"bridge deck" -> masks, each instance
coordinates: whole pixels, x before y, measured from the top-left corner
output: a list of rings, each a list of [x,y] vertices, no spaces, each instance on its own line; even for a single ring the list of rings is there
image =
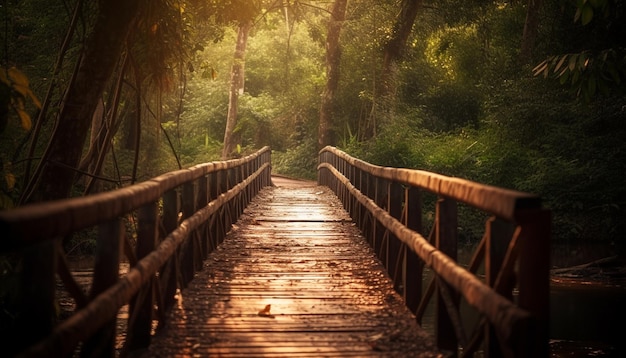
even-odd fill
[[[249,206],[221,246],[206,261],[203,269],[183,292],[168,319],[169,324],[157,333],[145,356],[154,357],[191,356],[230,357],[335,357],[358,356],[434,357],[436,349],[427,334],[417,326],[413,315],[406,309],[383,268],[333,193],[325,187],[307,186],[299,188],[273,187],[264,189]]]

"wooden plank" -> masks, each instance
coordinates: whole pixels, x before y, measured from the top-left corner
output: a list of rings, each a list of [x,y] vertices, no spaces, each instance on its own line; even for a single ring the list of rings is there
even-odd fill
[[[377,259],[337,199],[327,188],[310,186],[302,188],[266,188],[252,201],[223,243],[208,258],[203,269],[177,298],[166,326],[156,334],[145,356],[154,357],[164,356],[269,357],[348,357],[389,356],[434,357],[438,355],[431,338],[418,326]]]

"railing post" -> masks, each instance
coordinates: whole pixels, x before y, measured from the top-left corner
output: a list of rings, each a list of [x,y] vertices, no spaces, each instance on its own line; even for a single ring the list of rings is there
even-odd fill
[[[9,346],[7,350],[16,353],[48,335],[52,331],[54,315],[55,280],[57,248],[60,244],[60,240],[50,240],[40,244],[25,248],[22,252],[22,271],[19,277],[19,302],[17,302],[19,309],[19,315],[15,319],[12,335],[7,341]]]
[[[169,311],[173,306],[175,299],[176,290],[178,287],[178,266],[180,250],[178,248],[175,253],[168,259],[165,265],[161,268],[159,277],[161,281],[162,295],[162,302],[164,307],[159,307],[160,320],[165,319],[165,313]],[[165,193],[163,197],[163,216],[162,220],[165,231],[164,235],[166,236],[176,228],[178,224],[179,204],[179,195],[177,190],[173,189]],[[165,323],[162,320],[161,324]]]
[[[323,175],[324,169],[322,168],[318,168],[317,173],[317,184],[320,185],[324,185]],[[323,164],[323,153],[319,152],[317,157],[318,161],[318,166],[322,164]]]
[[[243,212],[245,207],[246,195],[246,190],[244,190],[239,193],[235,199],[236,201],[236,212],[234,218],[235,222]],[[242,183],[245,178],[244,171],[245,164],[241,164],[236,171],[238,173],[238,177],[235,183],[236,185]]]
[[[448,285],[441,279],[437,279],[437,288],[435,314],[435,332],[437,345],[440,349],[448,351],[454,356],[457,356],[458,343],[454,324],[448,310],[453,308],[458,309],[459,301],[458,294],[452,292]],[[457,208],[457,204],[454,200],[440,198],[436,204],[436,246],[440,251],[448,256],[455,261],[457,260],[457,230],[458,223]],[[447,301],[444,292],[450,292],[451,302]]]
[[[402,268],[403,264],[400,260],[402,255],[403,246],[397,237],[391,233],[389,233],[388,246],[388,255],[389,259],[388,266],[388,272],[394,283],[394,288],[399,294],[404,295],[405,287],[402,278]],[[387,205],[389,214],[399,221],[402,221],[404,191],[401,184],[397,182],[390,182],[388,186],[388,201]]]
[[[198,179],[198,183],[196,197],[197,197],[196,204],[196,208],[202,208],[206,206],[208,202],[208,193],[207,186],[208,184],[206,175],[203,175]],[[200,263],[208,257],[208,247],[207,243],[208,239],[207,228],[208,224],[205,222],[199,227],[197,231],[199,236],[199,246],[201,258]]]
[[[519,257],[519,265],[518,284],[519,294],[518,301],[520,307],[529,311],[536,318],[534,329],[528,329],[524,332],[529,333],[529,337],[521,337],[520,347],[515,347],[521,350],[526,349],[518,356],[549,357],[549,303],[550,246],[551,212],[547,210],[538,209],[519,212],[516,215],[517,222],[521,227],[521,238],[522,242]]]
[[[370,173],[368,173],[366,178],[367,182],[367,189],[366,193],[367,197],[376,202],[376,195],[377,191],[376,188],[377,180],[375,176]],[[376,237],[377,233],[376,232],[377,222],[376,218],[372,214],[371,221],[369,229],[367,231],[367,237],[370,245],[375,251],[376,247],[377,238]]]
[[[414,251],[410,250],[406,250],[406,262],[404,270],[405,286],[405,301],[411,312],[415,313],[419,305],[422,294],[422,287],[423,263]],[[405,217],[405,225],[410,229],[421,234],[423,233],[422,218],[422,212],[421,193],[419,189],[414,187],[407,187],[405,195],[406,199],[406,203],[405,208],[406,212]]]
[[[265,179],[263,181],[264,186],[269,186],[271,183],[271,173],[272,163],[271,156],[271,152],[272,151],[268,150],[265,155],[266,159],[261,164],[269,163],[267,164],[269,164],[267,168],[265,170],[266,174],[264,175]]]
[[[127,338],[125,351],[129,352],[147,347],[149,345],[151,337],[153,301],[153,287],[154,283],[151,279],[141,288],[135,297],[131,302],[129,310],[129,317]],[[136,257],[139,261],[154,250],[158,232],[157,218],[158,212],[158,208],[157,203],[151,203],[139,209],[137,214],[138,220],[137,234]]]
[[[183,287],[187,287],[194,275],[196,266],[195,259],[195,233],[191,233],[182,244],[181,247],[182,254],[181,265],[181,270],[183,281]],[[183,220],[194,214],[195,210],[195,186],[193,182],[183,184],[182,195],[182,210],[183,214],[182,218]]]
[[[220,244],[228,231],[228,227],[231,225],[229,217],[229,212],[226,203],[225,206],[220,207],[213,220],[215,224],[219,226],[220,232],[218,238]],[[226,169],[222,169],[217,172],[218,194],[220,195],[224,193],[228,190],[228,172]]]
[[[243,197],[242,204],[242,212],[249,203],[253,195],[255,184],[255,182],[252,182],[246,187],[242,193]],[[252,163],[244,163],[243,168],[243,179],[247,179],[253,172],[254,174],[254,168],[252,167]]]
[[[235,221],[236,204],[237,202],[236,198],[232,198],[229,202],[225,204],[225,209],[227,212],[227,218],[225,221],[225,232],[228,232],[230,227]],[[234,182],[236,179],[234,173],[234,169],[231,168],[226,171],[227,175],[226,174],[227,180],[227,186],[225,191],[232,189],[235,184]]]
[[[212,214],[210,219],[208,220],[209,224],[209,239],[208,247],[211,252],[216,248],[219,243],[218,234],[219,236],[219,229],[218,225],[215,221],[215,218],[219,216],[219,212],[215,212],[217,213]],[[213,172],[209,174],[208,183],[209,201],[214,201],[219,195],[218,178],[217,173]]]
[[[497,278],[500,271],[511,240],[514,232],[514,228],[510,223],[494,217],[488,220],[486,227],[485,260],[485,281],[490,287],[494,287]],[[485,325],[485,340],[484,348],[485,356],[492,358],[502,357],[503,355],[495,330],[491,324]],[[497,292],[512,300],[512,290],[514,285],[514,281],[507,281],[505,285]]]
[[[387,252],[388,242],[385,238],[386,228],[375,219],[375,234],[373,247],[379,258],[387,269],[388,267],[388,256]],[[377,206],[385,210],[388,210],[387,206],[388,202],[387,198],[388,192],[388,181],[379,177],[375,177],[375,194],[373,199]]]
[[[119,278],[120,250],[124,229],[121,219],[118,218],[98,226],[98,238],[97,238],[93,280],[89,299],[92,300],[98,295],[117,282]],[[117,316],[101,327],[96,334],[84,343],[81,350],[80,357],[115,357],[115,345],[117,321]]]

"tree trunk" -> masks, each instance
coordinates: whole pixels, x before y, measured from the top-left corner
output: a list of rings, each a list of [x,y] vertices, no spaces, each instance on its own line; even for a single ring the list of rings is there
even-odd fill
[[[64,198],[69,196],[85,142],[93,113],[119,58],[132,23],[139,9],[139,1],[119,0],[100,0],[98,16],[93,31],[86,43],[83,56],[77,72],[66,93],[52,137],[35,176],[37,181],[26,202],[44,201]]]
[[[328,30],[326,44],[326,68],[327,80],[326,87],[322,95],[318,133],[318,145],[320,149],[326,146],[335,144],[334,122],[332,117],[335,98],[335,93],[338,87],[340,72],[341,51],[340,44],[340,34],[343,23],[345,19],[347,4],[347,0],[335,0],[331,12],[331,17],[328,26]]]
[[[418,12],[421,7],[423,0],[402,0],[402,8],[394,26],[391,39],[387,42],[384,48],[384,53],[383,66],[381,72],[381,96],[394,96],[396,87],[394,79],[397,70],[396,66],[398,61],[401,59],[405,52],[407,40],[410,35]]]
[[[520,56],[520,60],[523,65],[531,63],[533,56],[533,52],[538,32],[539,20],[539,12],[543,2],[543,0],[528,0],[527,11],[523,32]]]
[[[396,83],[397,65],[398,61],[402,59],[406,48],[406,44],[417,16],[417,14],[422,5],[423,0],[402,0],[402,7],[394,25],[392,36],[385,45],[384,50],[383,64],[381,69],[379,93],[375,96],[374,101],[380,101],[380,107],[381,112],[387,114],[391,111],[395,98],[397,88]],[[366,127],[365,138],[370,138],[376,135],[378,127],[376,110],[372,110],[370,116],[368,125]]]
[[[234,61],[231,70],[229,97],[227,120],[224,136],[224,144],[222,154],[222,159],[226,159],[230,157],[235,150],[236,145],[238,141],[234,132],[237,122],[238,101],[239,95],[243,93],[244,86],[245,62],[245,54],[248,36],[250,30],[252,26],[252,21],[245,21],[239,24],[237,42],[234,57]]]

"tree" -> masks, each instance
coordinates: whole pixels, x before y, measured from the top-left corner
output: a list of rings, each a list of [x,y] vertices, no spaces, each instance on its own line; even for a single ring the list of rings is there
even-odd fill
[[[410,34],[418,12],[422,5],[423,0],[403,0],[401,9],[394,25],[390,39],[385,43],[383,61],[380,78],[380,90],[378,94],[374,99],[376,103],[377,99],[382,101],[382,112],[384,113],[390,110],[395,100],[396,84],[395,78],[397,70],[397,63],[402,57],[406,48],[406,44]],[[366,139],[377,134],[376,108],[375,102],[369,119],[369,124],[366,129]]]
[[[531,62],[533,57],[533,51],[538,33],[539,21],[539,11],[541,8],[543,0],[528,0],[526,17],[522,39],[520,59],[523,64],[527,64]]]
[[[133,1],[121,0],[100,0],[98,14],[91,35],[87,40],[77,71],[66,92],[51,139],[26,194],[28,202],[51,200],[68,197],[75,177],[75,170],[78,166],[93,114],[109,79],[117,63],[132,24],[135,20],[142,3],[138,0]]]
[[[227,119],[224,135],[224,142],[222,154],[222,159],[227,159],[235,150],[237,141],[235,135],[235,130],[237,123],[238,101],[239,95],[243,93],[245,77],[245,55],[249,32],[252,26],[252,21],[248,19],[241,22],[238,27],[238,32],[233,64],[231,70],[230,80],[229,99]]]
[[[341,29],[346,16],[347,0],[335,0],[332,7],[330,19],[328,23],[328,29],[326,41],[326,70],[327,80],[325,89],[322,95],[322,99],[318,132],[318,145],[320,149],[328,145],[334,145],[335,141],[335,137],[333,125],[333,109],[335,97],[339,82],[341,57],[340,36]]]
[[[245,52],[249,33],[253,26],[257,17],[265,10],[263,0],[234,0],[226,2],[217,0],[211,0],[208,4],[208,8],[213,14],[215,23],[220,26],[233,24],[237,26],[238,32],[233,61],[231,68],[227,122],[224,134],[224,144],[222,152],[222,158],[226,159],[232,154],[237,145],[236,134],[239,95],[243,93],[245,74]],[[267,4],[270,9],[276,4],[273,3]]]

